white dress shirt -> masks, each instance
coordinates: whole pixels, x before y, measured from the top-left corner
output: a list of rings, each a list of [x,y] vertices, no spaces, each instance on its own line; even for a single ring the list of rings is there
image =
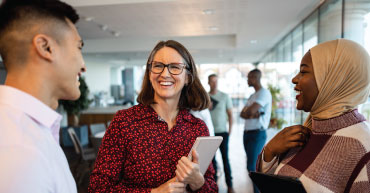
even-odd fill
[[[203,109],[205,110],[197,111],[190,110],[190,113],[194,116],[204,121],[208,128],[210,136],[215,136],[214,132],[214,128],[211,117],[210,111],[207,109]]]
[[[31,192],[44,193],[77,193],[76,184],[69,168],[67,160],[63,151],[59,145],[59,134],[61,115],[60,115],[42,102],[28,94],[12,87],[6,86],[0,86],[0,192],[5,193],[27,193]]]

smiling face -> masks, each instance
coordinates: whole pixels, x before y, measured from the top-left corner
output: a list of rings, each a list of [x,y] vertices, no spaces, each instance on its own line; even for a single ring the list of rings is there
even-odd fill
[[[309,50],[304,56],[302,59],[300,66],[300,70],[298,74],[292,79],[293,84],[295,84],[295,88],[294,88],[297,93],[296,97],[297,101],[297,107],[295,107],[299,110],[303,110],[306,112],[310,112],[315,101],[319,93],[315,78],[314,73],[313,65],[311,55]]]
[[[184,85],[188,83],[187,71],[185,68],[180,74],[176,75],[170,74],[167,67],[165,67],[162,73],[158,74],[152,73],[154,72],[149,72],[150,81],[154,90],[154,101],[173,99],[178,101],[180,99],[182,88],[183,90]],[[163,47],[155,54],[153,58],[153,62],[159,62],[165,64],[181,63],[184,64],[183,58],[175,49],[168,47]]]
[[[56,54],[54,79],[57,84],[56,88],[58,93],[58,98],[68,100],[74,100],[79,99],[80,95],[79,84],[80,86],[79,78],[85,70],[85,64],[82,55],[81,51],[83,43],[79,34],[75,26],[68,20],[69,29],[66,29],[63,40],[59,41],[55,49]]]

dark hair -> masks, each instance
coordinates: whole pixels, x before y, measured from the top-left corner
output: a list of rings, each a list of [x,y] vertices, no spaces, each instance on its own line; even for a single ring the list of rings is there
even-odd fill
[[[49,33],[53,34],[57,34],[59,29],[56,25],[62,24],[68,27],[67,19],[69,19],[72,23],[76,23],[78,21],[79,17],[74,8],[67,4],[58,0],[4,0],[0,7],[0,54],[6,58],[9,53],[9,49],[25,49],[23,48],[13,48],[16,47],[25,47],[25,45],[15,45],[14,46],[15,42],[10,42],[8,36],[6,36],[12,32],[25,33],[29,30],[29,28],[35,25],[40,24],[42,29],[47,29]]]
[[[216,74],[212,74],[208,76],[208,80],[209,82],[212,77],[217,77],[217,75]]]
[[[146,65],[146,69],[142,85],[142,88],[138,96],[137,101],[139,103],[146,105],[154,104],[154,90],[150,82],[149,77],[151,64],[155,55],[161,48],[165,47],[169,47],[174,49],[181,55],[184,60],[186,67],[186,71],[191,81],[182,89],[180,98],[178,106],[179,109],[183,109],[202,110],[208,108],[210,101],[208,94],[202,86],[198,76],[196,66],[194,61],[188,50],[184,46],[178,42],[173,40],[166,41],[160,41],[153,49],[150,54]]]
[[[256,68],[256,69],[251,70],[249,73],[256,73],[261,75],[262,74],[260,70]]]

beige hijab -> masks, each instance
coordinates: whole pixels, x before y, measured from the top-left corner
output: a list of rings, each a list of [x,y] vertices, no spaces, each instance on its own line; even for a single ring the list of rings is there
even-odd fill
[[[317,119],[327,119],[335,117],[354,109],[360,104],[364,103],[369,96],[370,88],[370,57],[366,50],[361,46],[353,41],[344,39],[337,39],[339,40],[328,41],[320,44],[310,49],[313,65],[314,73],[319,93],[309,115],[303,125],[309,128],[312,128],[312,118]]]

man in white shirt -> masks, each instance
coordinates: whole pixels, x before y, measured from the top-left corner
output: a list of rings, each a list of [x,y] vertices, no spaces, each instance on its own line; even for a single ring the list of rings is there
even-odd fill
[[[272,98],[271,94],[268,89],[263,88],[260,81],[261,77],[261,70],[255,69],[248,73],[248,85],[254,88],[255,92],[249,98],[246,105],[243,109],[240,115],[245,121],[243,141],[245,150],[247,155],[247,167],[248,171],[256,171],[256,163],[258,156],[262,149],[266,141],[266,130],[268,127],[270,120],[271,114]],[[255,186],[254,192],[258,192]]]
[[[78,99],[80,95],[78,79],[85,70],[85,66],[81,51],[83,43],[74,24],[80,18],[72,7],[62,2],[55,0],[6,0],[0,7],[0,53],[7,71],[7,75],[4,86],[0,86],[0,174],[0,192],[13,193],[35,192],[40,193],[77,193],[75,182],[69,168],[67,160],[59,144],[59,133],[61,116],[54,110],[58,107],[58,99],[73,100]]]

